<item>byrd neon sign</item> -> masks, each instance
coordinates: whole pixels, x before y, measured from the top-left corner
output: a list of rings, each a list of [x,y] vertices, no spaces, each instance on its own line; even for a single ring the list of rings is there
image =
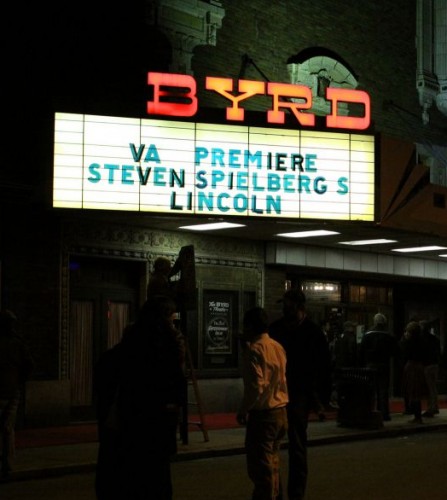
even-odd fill
[[[237,89],[238,95],[234,95],[234,82],[231,78],[206,77],[205,86],[207,90],[214,91],[230,101],[231,105],[226,108],[226,117],[228,121],[244,121],[245,116],[244,109],[240,107],[240,103],[256,95],[269,95],[272,99],[271,109],[267,110],[267,122],[273,124],[285,124],[285,110],[290,111],[301,125],[311,127],[315,126],[315,115],[310,112],[303,112],[312,108],[312,90],[306,86],[293,84],[244,80],[237,80]],[[147,102],[147,113],[151,115],[165,115],[179,117],[192,117],[197,113],[199,102],[196,94],[197,88],[196,80],[191,75],[156,73],[148,73],[148,85],[153,86],[154,91],[153,100]],[[353,89],[327,87],[325,98],[331,102],[331,113],[326,116],[326,127],[339,129],[366,130],[370,125],[370,97],[366,92]],[[363,106],[363,116],[345,116],[338,114],[338,103],[352,103]]]

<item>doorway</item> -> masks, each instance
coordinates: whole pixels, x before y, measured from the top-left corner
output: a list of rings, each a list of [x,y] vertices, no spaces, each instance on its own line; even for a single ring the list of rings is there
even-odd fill
[[[134,320],[139,303],[139,291],[144,288],[141,281],[145,279],[145,262],[141,262],[73,256],[70,261],[69,365],[71,396],[71,419],[76,421],[95,420],[94,398],[94,368],[101,354],[115,345],[121,340],[123,329]]]

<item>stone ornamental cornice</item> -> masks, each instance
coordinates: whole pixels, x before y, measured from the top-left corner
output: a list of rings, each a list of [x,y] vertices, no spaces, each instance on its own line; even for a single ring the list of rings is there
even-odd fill
[[[211,236],[153,230],[136,226],[116,224],[99,224],[94,221],[67,219],[64,223],[64,236],[65,248],[71,253],[130,259],[146,260],[149,253],[156,255],[176,256],[182,246],[194,245],[197,263],[225,262],[232,265],[247,267],[250,262],[255,263],[263,262],[264,254],[264,243],[248,240],[223,238]]]
[[[222,7],[220,1],[184,0],[148,0],[146,22],[151,26],[156,26],[168,37],[172,47],[172,60],[169,70],[174,73],[192,74],[191,63],[194,47],[201,45],[216,45],[217,39],[217,31],[221,26],[225,11]]]

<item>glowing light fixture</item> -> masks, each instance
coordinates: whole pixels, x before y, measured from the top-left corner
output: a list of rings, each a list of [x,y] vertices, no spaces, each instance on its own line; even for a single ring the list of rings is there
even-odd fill
[[[195,231],[203,231],[216,230],[232,228],[241,227],[245,227],[245,225],[241,224],[225,222],[217,222],[215,223],[209,223],[193,225],[179,227],[179,229],[183,229]]]
[[[308,231],[303,231],[287,233],[282,233],[275,235],[278,236],[292,238],[299,238],[316,237],[333,235],[340,234],[339,232],[326,230],[310,230]]]
[[[383,244],[392,243],[396,243],[397,241],[398,240],[382,239],[370,239],[366,240],[358,240],[339,242],[340,244],[356,246],[368,245]]]
[[[446,250],[447,248],[447,247],[441,246],[431,245],[433,246],[428,246],[412,247],[396,249],[392,249],[392,251],[404,253],[418,252],[431,251],[442,250]]]

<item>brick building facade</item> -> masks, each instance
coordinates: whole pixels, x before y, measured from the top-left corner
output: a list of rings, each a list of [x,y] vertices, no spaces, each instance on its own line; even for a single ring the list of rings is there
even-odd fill
[[[235,301],[234,328],[238,327],[245,306],[261,302],[271,313],[272,319],[281,313],[277,302],[288,279],[353,281],[357,276],[353,271],[314,269],[265,263],[265,242],[216,237],[193,237],[152,227],[150,218],[133,214],[66,211],[52,209],[53,121],[55,111],[143,117],[148,93],[146,82],[148,71],[191,73],[197,79],[201,112],[222,116],[227,103],[220,95],[204,91],[205,76],[290,83],[290,61],[311,48],[317,55],[323,48],[349,64],[359,88],[370,93],[373,131],[384,137],[380,169],[389,184],[398,187],[408,165],[394,157],[399,154],[432,178],[446,167],[447,128],[446,118],[434,104],[429,110],[429,122],[424,124],[416,84],[418,61],[416,33],[418,1],[400,0],[319,2],[251,0],[237,1],[149,0],[126,2],[126,10],[105,1],[79,3],[72,12],[60,6],[50,11],[32,5],[26,13],[16,11],[12,17],[13,31],[22,35],[8,51],[9,82],[6,115],[10,124],[1,167],[0,305],[14,310],[20,319],[21,331],[36,358],[36,369],[27,393],[27,425],[73,419],[74,347],[70,322],[73,300],[81,298],[83,287],[119,290],[131,294],[130,319],[141,302],[153,260],[160,254],[175,260],[182,245],[195,245],[198,285],[199,309],[193,323],[199,331],[191,341],[208,411],[234,410],[240,391],[237,351],[232,352],[231,362],[218,356],[213,367],[203,348],[203,295],[209,292],[229,292]],[[385,218],[383,224],[402,229],[430,231],[447,239],[446,174],[441,184],[425,183],[415,195],[420,217],[403,212]],[[426,298],[436,308],[447,302],[445,279],[415,281],[414,291],[432,287]],[[73,290],[77,262],[101,263],[102,272]],[[402,326],[412,308],[401,284],[397,286],[400,304],[388,304],[396,314],[395,323]],[[267,96],[247,100],[245,109],[260,117],[270,105]],[[95,337],[91,363],[105,347],[101,339]],[[382,216],[389,207],[389,193],[381,199]],[[126,275],[131,268],[139,277],[129,285]],[[436,315],[442,330],[446,325],[445,311]],[[117,262],[129,264],[127,270],[113,272]],[[366,317],[378,306],[373,300]],[[433,146],[445,156],[430,154]],[[418,155],[417,143],[426,154]],[[393,286],[393,277],[384,286]],[[372,274],[362,278],[367,284]]]

